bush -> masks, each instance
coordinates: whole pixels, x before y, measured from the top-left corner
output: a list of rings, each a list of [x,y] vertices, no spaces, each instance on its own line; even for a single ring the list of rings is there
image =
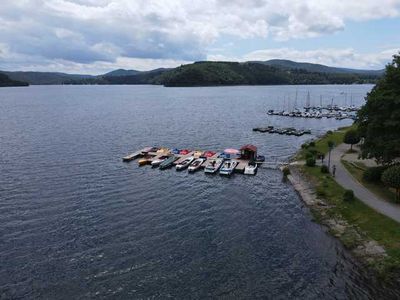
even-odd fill
[[[310,147],[315,147],[315,142],[313,141],[312,140],[309,144]]]
[[[305,156],[306,160],[310,158],[314,158],[314,155],[309,151],[308,150],[305,154]]]
[[[303,143],[301,146],[302,149],[308,149],[309,145],[307,143]]]
[[[321,173],[329,173],[329,169],[328,166],[324,165],[322,165],[321,168]]]
[[[316,191],[316,193],[319,198],[323,198],[326,197],[326,193],[324,189],[320,187],[318,187]]]
[[[333,134],[333,131],[329,130],[327,131],[327,135],[329,135]]]
[[[282,171],[284,176],[287,177],[289,174],[290,176],[290,169],[288,167],[284,167]]]
[[[343,195],[343,200],[346,201],[350,201],[354,200],[354,194],[353,190],[345,190],[344,194]]]
[[[367,169],[363,172],[363,180],[367,181],[368,182],[374,182],[376,183],[381,181],[381,178],[383,173],[386,169],[386,167],[382,166],[378,166],[380,167],[371,167]]]
[[[400,165],[396,165],[390,167],[383,172],[382,177],[382,182],[386,185],[396,190],[396,200],[399,201],[400,199]]]
[[[308,158],[306,161],[306,166],[310,167],[314,167],[316,163],[315,159],[313,158]]]
[[[313,156],[317,156],[318,152],[316,149],[309,149],[309,151]]]

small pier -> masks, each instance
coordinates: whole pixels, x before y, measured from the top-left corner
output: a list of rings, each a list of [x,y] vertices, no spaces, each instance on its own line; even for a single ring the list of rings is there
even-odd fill
[[[251,164],[259,165],[263,162],[265,158],[257,155],[257,148],[252,145],[246,145],[241,148],[241,150],[230,149],[220,152],[196,150],[191,151],[187,150],[170,149],[154,147],[147,147],[127,155],[121,159],[125,162],[129,162],[138,159],[139,166],[142,166],[151,164],[157,160],[161,160],[174,157],[175,161],[171,163],[171,167],[177,166],[189,158],[193,157],[193,161],[199,158],[204,160],[198,169],[204,169],[212,161],[218,158],[222,159],[224,161],[233,161],[238,162],[234,169],[232,167],[232,172],[244,174],[246,169]]]
[[[257,132],[275,134],[286,135],[301,136],[307,134],[311,134],[311,130],[305,129],[307,130],[301,129],[296,129],[291,127],[287,128],[277,128],[273,126],[268,126],[266,127],[261,127],[253,128],[253,131]]]

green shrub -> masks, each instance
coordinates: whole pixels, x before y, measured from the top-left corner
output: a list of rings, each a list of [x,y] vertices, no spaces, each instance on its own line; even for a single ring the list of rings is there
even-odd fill
[[[284,167],[282,171],[284,176],[287,177],[289,174],[290,176],[290,169],[288,167]]]
[[[315,159],[313,158],[308,158],[306,161],[306,166],[310,167],[314,167],[316,163]]]
[[[309,149],[309,151],[314,157],[317,156],[318,152],[316,149]]]
[[[350,201],[354,200],[354,194],[353,190],[345,190],[344,194],[343,195],[343,200],[346,201]]]
[[[318,187],[316,191],[316,193],[319,198],[323,198],[327,196],[326,195],[325,189],[321,188],[323,187]]]
[[[326,165],[322,165],[321,168],[321,173],[329,173],[329,169]]]
[[[312,140],[309,144],[310,147],[315,147],[315,142],[313,141]]]
[[[307,143],[303,143],[301,146],[302,149],[308,149],[309,145]]]
[[[305,156],[306,160],[310,158],[314,158],[314,155],[309,151],[308,150],[305,154]]]
[[[330,130],[328,130],[327,133],[327,135],[331,135],[333,132]]]
[[[368,182],[374,182],[376,183],[381,181],[381,178],[383,173],[386,169],[387,168],[383,166],[379,166],[377,167],[371,167],[365,170],[363,174],[363,180],[367,181]]]
[[[383,183],[388,186],[395,189],[396,191],[396,200],[399,201],[400,199],[400,165],[396,165],[390,167],[384,171],[381,178]]]

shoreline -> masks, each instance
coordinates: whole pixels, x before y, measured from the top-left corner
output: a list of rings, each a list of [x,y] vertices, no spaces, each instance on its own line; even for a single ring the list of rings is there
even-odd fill
[[[375,241],[371,239],[367,239],[355,228],[342,218],[337,216],[333,217],[329,216],[327,210],[332,206],[318,197],[316,190],[312,183],[304,179],[305,175],[301,171],[296,164],[290,164],[289,169],[291,173],[286,177],[302,200],[310,210],[316,222],[328,228],[329,233],[340,240],[346,249],[350,250],[351,253],[361,260],[364,265],[378,262],[387,256],[385,249]],[[356,247],[349,247],[346,238],[347,234],[351,234],[357,245]]]
[[[290,173],[285,178],[292,186],[303,202],[309,209],[314,221],[324,227],[332,237],[337,238],[363,268],[372,274],[383,283],[390,285],[397,286],[400,282],[399,278],[400,268],[398,241],[398,232],[394,234],[393,229],[400,231],[400,225],[395,221],[373,209],[357,198],[349,202],[343,201],[343,194],[346,189],[341,185],[329,174],[321,173],[320,166],[308,167],[304,164],[304,156],[311,149],[317,149],[326,154],[326,151],[322,150],[327,140],[333,140],[339,141],[344,132],[349,128],[340,128],[336,131],[318,137],[314,140],[315,146],[310,148],[306,147],[299,149],[291,159],[289,164],[281,167],[281,171],[288,167]]]

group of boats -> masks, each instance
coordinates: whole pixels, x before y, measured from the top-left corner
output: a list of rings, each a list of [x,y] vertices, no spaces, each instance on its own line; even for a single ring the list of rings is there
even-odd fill
[[[296,129],[292,127],[286,128],[276,128],[273,126],[266,126],[268,127],[263,127],[253,128],[253,131],[257,132],[268,133],[274,133],[283,135],[288,135],[301,136],[307,134],[311,134],[311,130],[307,129],[308,130],[302,130]]]
[[[256,149],[254,145],[251,150],[241,147],[246,150],[227,149],[223,152],[219,153],[212,151],[191,151],[187,149],[171,149],[165,148],[149,147],[123,158],[123,161],[130,161],[137,158],[139,166],[150,165],[154,168],[165,169],[173,167],[178,171],[187,170],[192,173],[197,171],[203,168],[205,173],[212,174],[219,173],[221,175],[226,175],[228,176],[235,172],[236,169],[240,162],[247,162],[242,173],[250,175],[256,175],[258,164],[263,162],[266,159],[262,156],[257,156],[255,152],[252,158],[254,159],[247,160],[248,157],[241,157],[252,154],[252,150]]]
[[[296,109],[289,111],[280,111],[268,110],[266,114],[270,115],[301,118],[312,118],[316,119],[327,118],[335,118],[336,120],[351,119],[356,120],[356,115],[352,113],[346,111],[326,110],[322,108],[316,108],[312,107],[314,108],[309,108],[304,110]]]

